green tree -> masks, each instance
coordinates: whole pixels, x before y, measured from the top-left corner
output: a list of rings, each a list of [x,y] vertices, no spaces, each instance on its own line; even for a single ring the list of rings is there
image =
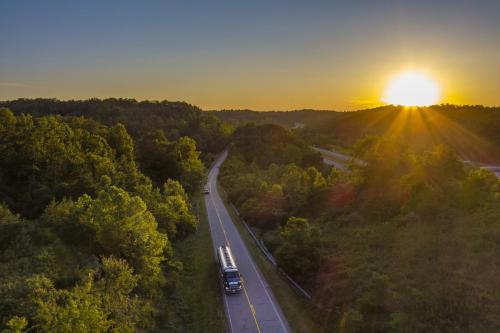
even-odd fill
[[[146,205],[140,197],[132,197],[125,191],[115,186],[108,186],[99,192],[95,200],[86,195],[79,198],[76,205],[81,212],[79,216],[80,223],[90,226],[95,234],[95,241],[101,250],[97,253],[113,255],[127,259],[135,270],[140,274],[142,285],[151,288],[154,281],[159,281],[160,275],[160,264],[164,259],[164,251],[171,252],[170,245],[165,234],[158,232],[156,219],[147,209]]]
[[[171,154],[173,155],[177,168],[179,176],[179,180],[187,191],[191,193],[199,189],[205,177],[204,166],[200,158],[200,154],[196,149],[196,142],[192,139],[188,137],[182,137],[176,142]]]
[[[72,290],[59,290],[55,288],[50,280],[42,276],[35,276],[27,281],[31,297],[31,301],[35,306],[35,312],[33,318],[36,327],[45,332],[65,333],[72,332],[82,333],[91,332],[107,332],[111,324],[101,306],[102,302],[99,296],[92,293],[92,280],[90,277],[85,284],[77,286]]]
[[[339,328],[339,333],[350,333],[363,332],[363,315],[358,311],[354,309],[349,309],[343,313],[341,318]]]
[[[129,135],[124,125],[120,123],[117,124],[109,129],[109,136],[108,140],[111,147],[115,150],[117,159],[121,162],[126,161],[131,162],[135,161],[134,144],[133,139]]]
[[[163,130],[159,129],[155,131],[149,131],[141,137],[138,143],[139,148],[138,152],[141,168],[156,184],[162,184],[166,178],[174,178],[178,177],[175,161],[171,155],[171,151],[174,144],[168,140]]]
[[[405,209],[417,211],[426,216],[431,216],[444,207],[448,207],[456,206],[461,202],[460,197],[461,190],[460,185],[460,181],[464,179],[466,174],[463,162],[460,159],[451,149],[444,146],[438,146],[433,150],[414,157],[411,168],[407,175],[401,178],[401,187],[406,191],[409,198],[406,203]]]
[[[197,225],[197,219],[191,212],[191,207],[188,196],[181,184],[177,181],[167,179],[163,186],[162,192],[157,188],[153,188],[150,183],[137,189],[139,194],[145,201],[149,211],[151,211],[158,223],[159,230],[167,234],[170,240],[181,239],[196,231]]]
[[[464,206],[470,208],[477,208],[490,202],[495,199],[495,194],[499,189],[499,182],[497,176],[487,170],[481,169],[469,171],[466,179],[462,183],[462,201]]]
[[[283,186],[283,191],[285,196],[287,200],[287,204],[288,208],[292,211],[297,211],[304,206],[307,200],[308,188],[304,186],[303,177],[303,170],[294,164],[288,164],[283,172],[280,173],[280,181]]]
[[[100,279],[96,281],[94,288],[94,292],[101,296],[103,311],[109,314],[110,324],[110,330],[113,332],[135,332],[139,327],[143,328],[151,328],[152,316],[149,304],[131,294],[137,286],[139,278],[125,260],[112,257],[103,257],[101,261]]]
[[[313,275],[319,269],[319,265],[321,261],[321,255],[319,251],[320,246],[319,241],[319,232],[313,227],[312,227],[307,219],[294,217],[290,217],[285,225],[280,228],[279,235],[282,241],[276,252],[276,256],[278,260],[278,264],[287,272],[300,281],[306,281],[309,276]]]
[[[285,197],[283,191],[282,186],[278,184],[273,184],[263,196],[259,205],[258,212],[258,216],[253,218],[252,219],[253,224],[265,228],[275,228],[283,218],[285,215]]]
[[[26,332],[26,329],[28,325],[28,321],[25,317],[13,316],[7,323],[7,328],[3,330],[2,329],[2,333],[22,333]]]
[[[113,153],[106,140],[101,136],[89,132],[81,128],[72,128],[60,117],[52,116],[44,117],[34,120],[29,116],[20,115],[16,119],[15,126],[6,127],[7,132],[0,140],[0,151],[2,155],[0,162],[0,192],[5,202],[16,211],[28,217],[36,217],[54,197],[59,200],[65,197],[77,197],[84,193],[92,194],[96,191],[99,180],[104,174],[113,178],[117,169]]]

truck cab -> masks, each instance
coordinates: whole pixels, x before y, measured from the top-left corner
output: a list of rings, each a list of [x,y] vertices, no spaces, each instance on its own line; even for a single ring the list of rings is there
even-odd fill
[[[217,250],[217,254],[219,270],[224,290],[226,294],[234,294],[240,292],[242,289],[242,279],[235,262],[230,249],[229,246],[220,246]]]

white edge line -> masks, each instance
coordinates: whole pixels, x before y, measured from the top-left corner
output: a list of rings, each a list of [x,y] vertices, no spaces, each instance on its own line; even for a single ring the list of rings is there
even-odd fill
[[[259,281],[265,292],[279,320],[282,327],[286,333],[288,333],[280,314],[279,314],[274,302],[262,280],[262,279],[261,275],[257,269],[249,252],[239,233],[237,230],[237,234],[240,239],[240,241],[243,245],[243,247],[247,253],[247,256],[251,259],[249,260],[256,274],[259,279]],[[218,215],[218,210],[213,199],[213,197],[211,197],[213,204],[219,219],[221,220],[219,214]],[[222,203],[222,200],[216,189],[215,193],[216,192],[219,197],[219,198]],[[229,218],[233,224],[231,217],[230,217],[228,213]],[[216,177],[215,182],[217,182],[217,178]],[[224,209],[225,207],[223,203]],[[216,165],[218,164],[217,162]],[[212,188],[211,191],[213,190]]]
[[[231,316],[229,310],[229,306],[227,300],[227,295],[224,294],[223,296],[224,298],[226,309],[228,316],[227,316],[229,320],[230,330],[230,332],[232,332],[234,331],[232,323]]]
[[[231,333],[235,331],[234,330],[231,318],[230,310],[227,299],[227,295],[223,292],[223,296],[226,310],[228,320],[229,320],[230,331]],[[218,213],[216,209],[215,204],[212,197],[211,198],[212,204],[217,215],[218,215]],[[216,256],[216,251],[217,247],[213,241],[214,253]],[[209,219],[208,214],[208,210],[207,213],[207,219]]]

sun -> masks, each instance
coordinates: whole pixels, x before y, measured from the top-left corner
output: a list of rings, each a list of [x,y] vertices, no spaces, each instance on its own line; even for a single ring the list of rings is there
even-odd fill
[[[391,80],[385,91],[382,101],[389,104],[409,106],[427,106],[435,104],[440,100],[440,89],[439,85],[435,80],[423,73],[415,71],[408,71],[398,75]]]

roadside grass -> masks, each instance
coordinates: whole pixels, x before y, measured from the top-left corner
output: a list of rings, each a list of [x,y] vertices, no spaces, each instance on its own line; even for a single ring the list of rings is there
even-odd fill
[[[183,263],[184,267],[180,275],[180,281],[178,289],[178,298],[182,300],[185,310],[190,312],[183,316],[182,325],[182,332],[226,332],[225,314],[222,296],[219,286],[212,243],[204,200],[202,195],[198,194],[193,199],[193,208],[199,219],[199,224],[197,232],[175,246],[176,255]]]
[[[279,303],[281,308],[293,331],[307,333],[322,332],[313,318],[313,312],[312,303],[298,294],[278,272],[276,268],[266,259],[243,224],[239,217],[234,210],[228,203],[227,197],[225,192],[221,185],[217,181],[217,187],[225,206],[228,211],[249,251],[272,290],[274,295]]]

